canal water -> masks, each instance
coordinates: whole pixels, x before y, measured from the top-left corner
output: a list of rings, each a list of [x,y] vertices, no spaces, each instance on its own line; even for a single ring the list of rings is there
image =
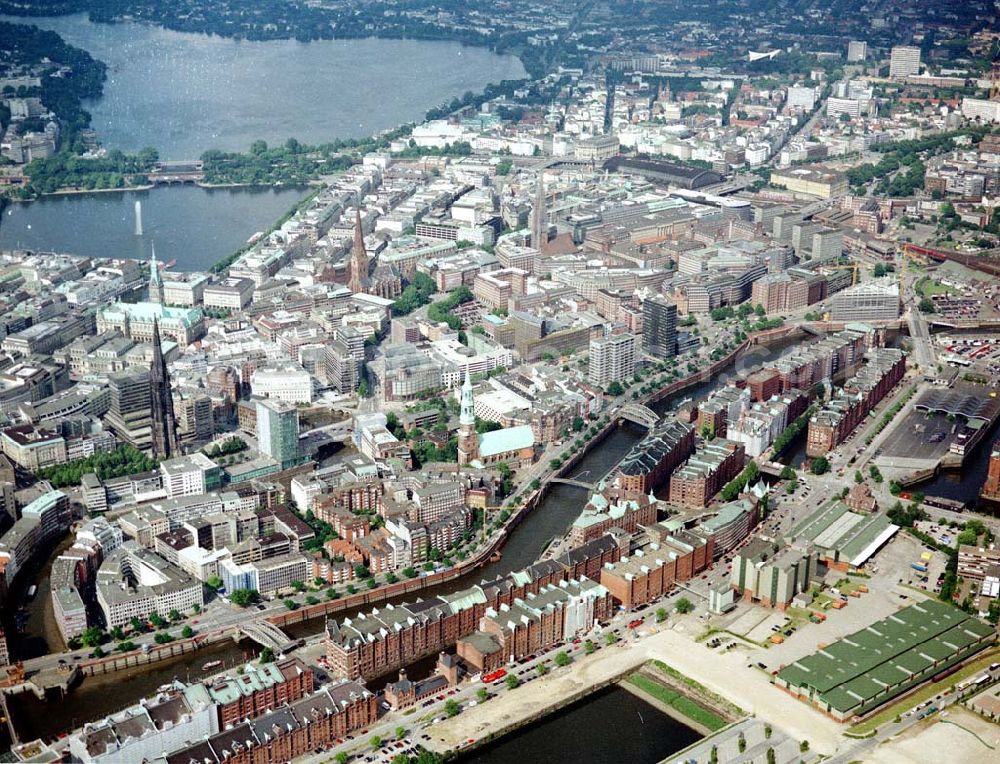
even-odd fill
[[[50,576],[52,565],[56,558],[74,543],[72,538],[67,537],[53,547],[48,555],[29,562],[8,593],[7,603],[20,603],[18,608],[6,607],[3,612],[3,624],[11,657],[19,660],[41,656],[53,652],[62,652],[66,647],[58,628],[53,611]],[[33,597],[27,598],[27,591],[32,584],[38,587]]]
[[[104,678],[89,678],[59,702],[37,707],[45,718],[24,729],[21,718],[15,722],[23,740],[37,735],[42,722],[46,732],[62,730],[102,716],[115,709],[134,702],[174,677],[185,678],[188,672],[195,679],[197,669],[206,661],[217,658],[236,664],[243,661],[244,647],[228,644],[196,653],[146,671],[137,670],[130,676],[117,674]],[[418,595],[424,598],[469,587],[483,580],[491,580],[532,564],[553,538],[563,535],[583,508],[589,496],[586,490],[566,485],[554,485],[540,504],[513,530],[499,560],[452,582],[425,590]],[[645,434],[644,428],[626,423],[611,433],[598,447],[591,449],[573,470],[573,474],[587,473],[596,479],[606,475]],[[676,407],[685,400],[701,398],[735,374],[772,359],[795,340],[787,339],[766,348],[758,348],[743,356],[714,378],[656,403],[652,407],[661,414]],[[293,638],[314,637],[322,631],[325,619],[316,618],[283,628]],[[434,665],[433,657],[418,662],[407,671],[412,680],[430,675]],[[372,687],[379,687],[395,679],[395,674],[373,680]],[[116,687],[113,704],[106,702],[108,682]],[[355,615],[358,610],[339,613],[337,619]],[[413,599],[414,594],[391,601],[397,603]],[[127,678],[126,682],[119,686],[114,677]]]
[[[666,715],[629,692],[618,687],[611,687],[597,692],[527,727],[512,733],[459,759],[462,764],[509,764],[513,762],[545,762],[549,764],[579,764],[583,762],[603,763],[654,764],[698,741],[702,737],[698,732]]]
[[[185,682],[193,681],[248,662],[258,656],[259,648],[255,643],[245,640],[238,643],[227,641],[189,654],[153,664],[149,667],[140,667],[86,678],[62,700],[55,695],[43,702],[29,691],[7,699],[11,720],[22,742],[39,738],[51,739],[68,730],[124,709],[142,698],[154,695],[159,687],[176,679]],[[223,661],[224,666],[202,667],[217,660]]]
[[[997,506],[980,502],[979,494],[984,484],[988,469],[988,464],[993,444],[1000,435],[1000,421],[997,421],[978,445],[969,459],[959,470],[943,471],[930,480],[913,486],[907,490],[914,491],[918,490],[929,496],[937,496],[965,502],[968,507],[977,509],[985,513],[996,514],[998,510]]]

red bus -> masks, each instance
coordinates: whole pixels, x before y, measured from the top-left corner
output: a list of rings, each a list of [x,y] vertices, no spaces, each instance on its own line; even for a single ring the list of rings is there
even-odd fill
[[[485,684],[493,683],[504,678],[507,674],[506,669],[500,669],[498,670],[487,674],[482,677],[482,682]]]

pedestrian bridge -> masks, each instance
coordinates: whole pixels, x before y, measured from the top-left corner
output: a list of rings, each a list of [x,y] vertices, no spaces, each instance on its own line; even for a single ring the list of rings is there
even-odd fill
[[[569,478],[552,477],[549,481],[551,483],[555,483],[578,487],[593,491],[597,485],[595,484]]]
[[[279,627],[265,620],[254,620],[238,625],[238,634],[254,641],[264,647],[270,648],[276,654],[289,652],[299,646],[299,641],[290,639]]]
[[[660,416],[654,411],[645,405],[637,403],[628,403],[618,413],[619,418],[627,420],[650,429],[656,425],[660,420]]]

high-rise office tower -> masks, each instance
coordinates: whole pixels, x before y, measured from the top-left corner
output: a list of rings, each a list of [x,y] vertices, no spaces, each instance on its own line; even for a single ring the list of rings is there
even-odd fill
[[[643,352],[659,358],[668,358],[677,354],[677,308],[676,304],[660,296],[655,296],[643,302]]]
[[[901,78],[920,73],[921,55],[921,51],[919,47],[911,46],[896,46],[891,49],[890,59],[889,76],[893,78]]]
[[[110,406],[106,416],[107,424],[119,438],[140,450],[148,451],[151,446],[151,391],[149,370],[129,370],[109,375]]]
[[[283,469],[293,466],[299,459],[299,417],[297,407],[289,402],[274,398],[264,398],[256,402],[258,448],[261,453],[280,463]]]

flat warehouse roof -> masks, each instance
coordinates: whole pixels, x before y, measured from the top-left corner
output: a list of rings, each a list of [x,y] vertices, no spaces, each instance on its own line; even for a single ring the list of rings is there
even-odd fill
[[[791,686],[811,688],[820,694],[823,702],[838,710],[847,711],[883,692],[885,687],[899,684],[993,633],[992,627],[943,602],[929,600],[903,609],[808,656],[779,671],[778,677]]]

